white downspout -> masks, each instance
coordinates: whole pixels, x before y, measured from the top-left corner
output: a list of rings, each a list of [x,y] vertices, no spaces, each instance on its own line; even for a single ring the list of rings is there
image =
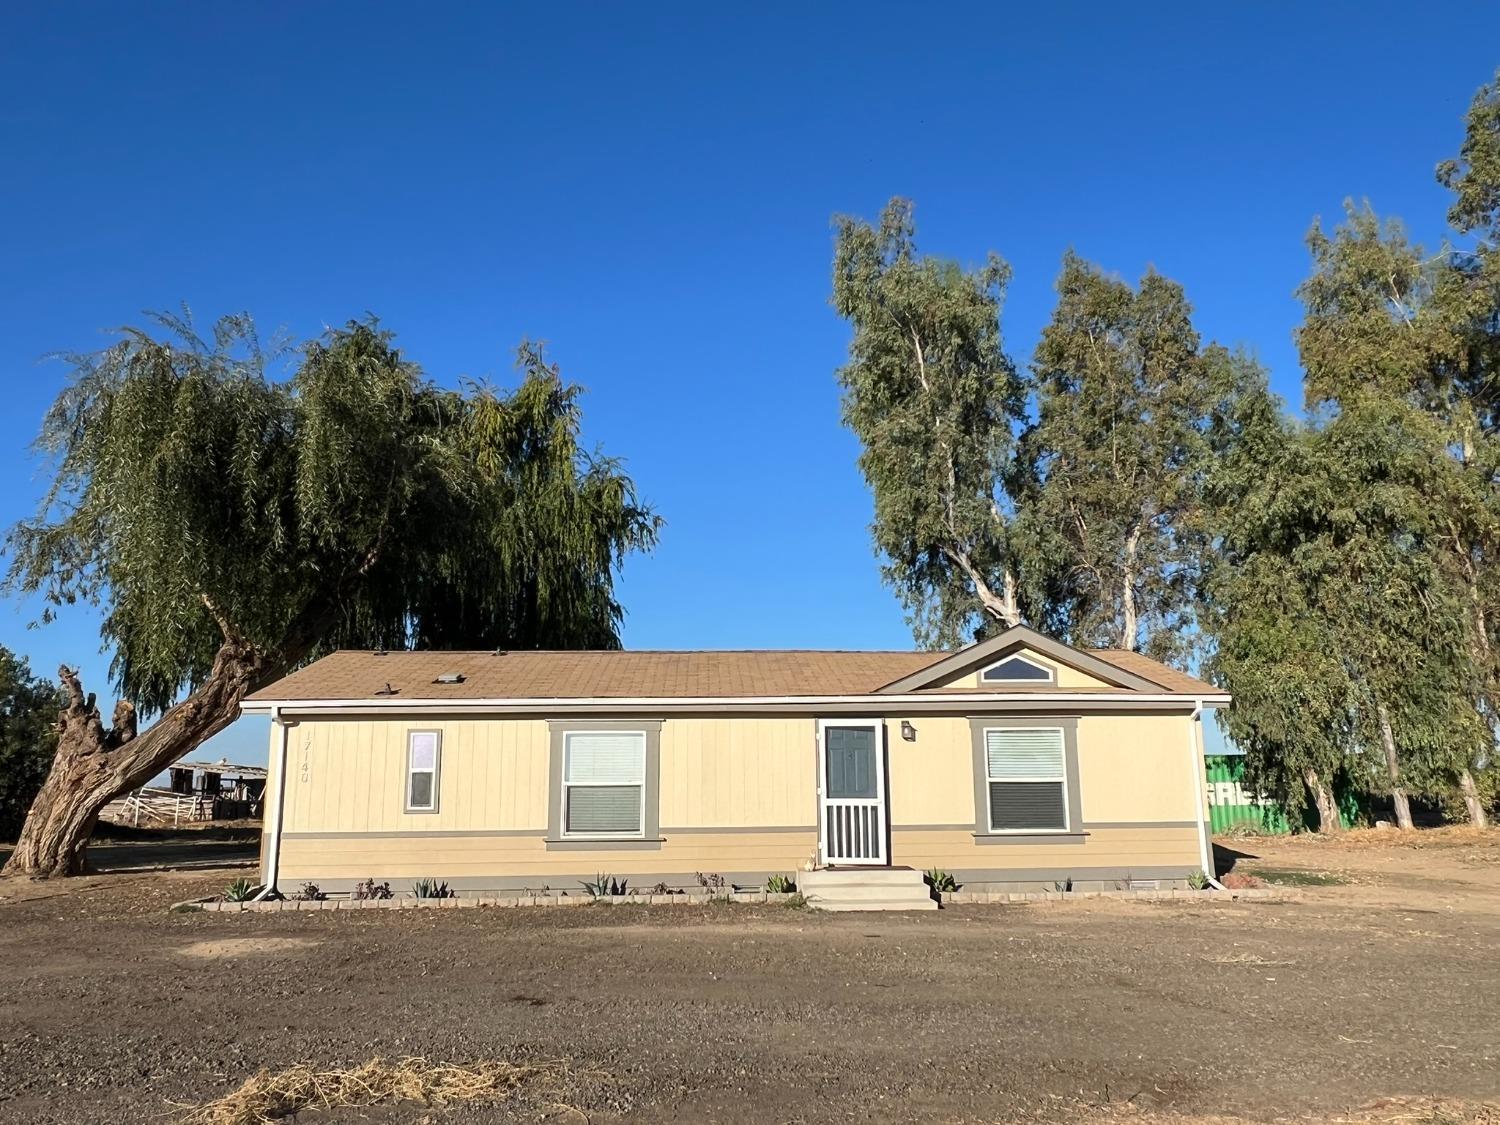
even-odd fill
[[[1197,824],[1201,868],[1210,886],[1218,890],[1228,890],[1216,879],[1209,838],[1205,804],[1206,776],[1201,737],[1201,717],[1204,710],[1204,704],[1201,698],[1196,700],[1190,719],[1188,734],[1193,790],[1193,802],[1194,818]]]
[[[282,718],[280,706],[272,706],[271,713],[273,727],[280,732],[274,774],[276,781],[275,801],[271,809],[266,879],[264,887],[250,900],[257,902],[264,900],[275,894],[279,875],[279,862],[289,742],[289,724]]]

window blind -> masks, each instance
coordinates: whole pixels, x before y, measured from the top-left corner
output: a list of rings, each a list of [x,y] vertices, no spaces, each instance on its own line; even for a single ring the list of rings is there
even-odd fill
[[[568,833],[609,834],[633,834],[642,831],[642,810],[646,739],[643,732],[571,732],[566,735],[564,769],[565,806],[564,827]]]
[[[1067,830],[1067,820],[1064,742],[1062,732],[1056,729],[1028,730],[992,729],[984,732],[991,831],[1040,830]]]

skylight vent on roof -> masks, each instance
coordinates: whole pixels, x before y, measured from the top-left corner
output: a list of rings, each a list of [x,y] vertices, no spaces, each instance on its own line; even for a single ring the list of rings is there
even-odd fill
[[[433,682],[437,684],[452,685],[464,683],[466,677],[462,673],[454,672],[446,672],[437,676]]]

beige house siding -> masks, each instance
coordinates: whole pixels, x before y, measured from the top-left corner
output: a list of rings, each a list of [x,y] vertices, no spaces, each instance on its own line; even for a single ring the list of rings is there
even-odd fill
[[[660,735],[660,839],[590,848],[546,841],[550,793],[550,728],[545,718],[471,718],[435,720],[425,717],[303,719],[289,728],[279,883],[285,889],[308,879],[335,890],[367,877],[401,883],[424,876],[447,879],[464,888],[541,886],[575,890],[577,877],[602,872],[641,882],[691,883],[696,871],[749,879],[800,870],[817,848],[817,726],[815,716],[665,716]],[[1081,820],[1074,838],[977,839],[973,739],[968,715],[911,715],[916,741],[901,738],[902,716],[886,716],[892,864],[945,868],[971,883],[1176,877],[1201,867],[1197,822],[1204,814],[1191,721],[1185,711],[1175,714],[1083,715],[1076,720]],[[437,811],[404,812],[407,732],[416,729],[442,732]],[[279,730],[273,724],[271,800],[282,785],[276,769]]]

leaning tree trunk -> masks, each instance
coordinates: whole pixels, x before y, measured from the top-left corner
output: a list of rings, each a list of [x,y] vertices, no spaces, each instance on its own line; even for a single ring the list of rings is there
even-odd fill
[[[1325,784],[1316,770],[1309,767],[1304,770],[1304,782],[1313,796],[1319,817],[1318,832],[1322,834],[1343,832],[1343,825],[1335,797],[1331,789]]]
[[[1376,706],[1381,741],[1389,778],[1395,817],[1398,827],[1403,830],[1413,830],[1413,824],[1408,796],[1401,781],[1400,764],[1388,711],[1383,703]]]
[[[224,641],[203,684],[186,699],[170,708],[144,734],[137,734],[134,708],[124,701],[115,708],[112,728],[104,729],[93,694],[85,695],[76,672],[64,666],[60,671],[68,701],[60,715],[58,744],[52,768],[30,809],[18,841],[2,874],[47,877],[80,874],[86,869],[85,850],[102,809],[117,796],[137,788],[237,718],[241,700],[265,678],[265,659],[250,643],[236,638]]]
[[[1475,827],[1483,829],[1488,827],[1488,816],[1473,774],[1467,767],[1460,772],[1459,780],[1460,790],[1470,822]]]

